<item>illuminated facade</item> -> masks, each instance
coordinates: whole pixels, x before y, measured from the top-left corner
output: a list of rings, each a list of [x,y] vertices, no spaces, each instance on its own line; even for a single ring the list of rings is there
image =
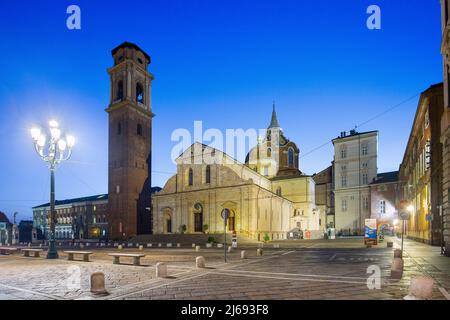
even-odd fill
[[[412,239],[435,245],[440,244],[442,234],[441,229],[440,205],[442,205],[442,177],[443,171],[442,164],[442,146],[440,140],[441,128],[440,128],[443,111],[443,83],[432,86],[421,94],[418,106],[406,149],[400,168],[400,177],[402,192],[402,200],[406,200],[413,208],[407,227],[407,236]]]
[[[443,57],[444,93],[444,110],[441,122],[441,136],[440,141],[442,145],[442,165],[443,169],[442,190],[442,212],[443,226],[442,226],[445,244],[445,254],[450,256],[450,0],[441,0],[442,24],[442,36],[441,53]]]
[[[391,172],[379,173],[370,185],[371,218],[377,219],[378,230],[382,230],[386,234],[392,234],[398,218],[398,206],[400,199],[400,194],[399,171]]]
[[[55,205],[57,223],[56,224],[56,239],[62,240],[77,239],[106,239],[108,236],[108,223],[107,216],[108,194],[101,194],[101,195],[57,201]],[[50,204],[46,203],[38,206],[33,207],[33,227],[40,230],[40,233],[47,237],[50,223]]]
[[[334,146],[334,188],[335,210],[335,222],[337,234],[350,235],[362,235],[364,230],[364,225],[365,219],[370,217],[370,189],[369,185],[377,175],[378,131],[374,131],[358,133],[353,129],[349,134],[342,132],[340,136],[332,141]]]
[[[170,178],[162,190],[154,195],[153,200],[154,223],[153,230],[154,234],[183,232],[190,233],[223,233],[224,225],[221,215],[222,209],[229,209],[231,213],[227,227],[229,232],[235,231],[239,235],[262,241],[266,235],[273,240],[286,239],[291,230],[298,229],[309,232],[312,238],[323,237],[323,226],[321,226],[320,213],[315,203],[315,183],[313,177],[301,174],[298,168],[298,149],[296,145],[284,137],[277,120],[275,111],[273,111],[272,120],[265,138],[260,141],[250,152],[244,165],[221,151],[202,144],[196,143],[182,153],[177,160],[177,174]]]

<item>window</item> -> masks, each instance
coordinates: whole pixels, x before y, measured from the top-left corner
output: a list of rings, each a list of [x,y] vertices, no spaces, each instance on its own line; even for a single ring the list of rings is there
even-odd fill
[[[294,150],[291,148],[289,148],[288,153],[288,165],[289,167],[293,167],[294,165]]]
[[[269,174],[269,168],[270,167],[266,166],[264,168],[264,176],[268,176]]]
[[[267,157],[271,157],[272,156],[272,152],[271,148],[268,148],[267,151]]]
[[[346,175],[342,175],[341,178],[341,185],[342,187],[346,187],[347,185],[347,177]]]
[[[205,182],[208,184],[210,184],[211,178],[211,169],[209,165],[207,167],[206,165],[205,174]]]
[[[347,157],[347,152],[346,147],[342,147],[340,151],[341,151],[341,158],[343,159]]]
[[[429,124],[429,111],[427,110],[425,114],[425,118],[424,122],[425,128],[428,128]]]
[[[381,214],[385,214],[386,212],[386,204],[385,200],[380,200],[380,212]]]
[[[188,182],[189,186],[192,186],[193,184],[193,172],[192,168],[189,169],[188,178]]]
[[[120,185],[117,185],[116,188],[116,193],[119,194],[120,192]]]
[[[365,210],[368,210],[369,208],[369,204],[368,197],[364,197],[363,200],[363,206]]]
[[[362,183],[364,184],[368,184],[368,174],[364,173],[362,176]]]
[[[117,131],[118,135],[120,135],[122,131],[122,129],[121,122],[118,122],[117,127]]]
[[[280,196],[282,195],[282,191],[281,187],[278,187],[276,191],[276,193],[279,197]]]
[[[365,145],[362,145],[361,150],[362,155],[367,155],[368,153],[368,148],[367,144],[363,144]]]
[[[139,124],[137,126],[137,135],[142,136],[142,126],[143,125]]]
[[[347,211],[347,200],[343,199],[341,203],[341,208],[343,212]]]
[[[123,98],[123,81],[121,80],[119,80],[117,84],[117,94],[116,96],[117,100],[122,100]]]
[[[363,162],[362,164],[362,168],[368,168],[368,163],[367,162]]]
[[[143,86],[139,83],[137,83],[136,86],[136,102],[143,104],[144,104],[144,93]]]

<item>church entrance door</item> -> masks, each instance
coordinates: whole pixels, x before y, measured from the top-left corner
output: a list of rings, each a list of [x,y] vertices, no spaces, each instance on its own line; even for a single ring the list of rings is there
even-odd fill
[[[194,232],[203,232],[203,208],[201,204],[199,203],[198,203],[194,205],[195,212],[194,213]]]
[[[203,232],[203,214],[201,213],[195,213],[194,218],[194,232]]]

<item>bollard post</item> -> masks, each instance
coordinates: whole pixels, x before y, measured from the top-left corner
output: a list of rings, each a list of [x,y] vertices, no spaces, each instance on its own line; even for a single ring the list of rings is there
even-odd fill
[[[205,268],[205,261],[204,257],[200,256],[198,257],[196,257],[196,267],[199,268]]]
[[[245,250],[242,250],[241,253],[241,259],[247,259],[247,255]]]
[[[165,263],[161,262],[160,262],[156,264],[156,277],[161,278],[167,277],[168,274],[167,269],[167,265]]]
[[[422,276],[417,276],[419,277],[412,278],[411,281],[408,295],[404,297],[404,300],[428,300],[432,299],[433,288],[434,284],[434,280],[428,277]]]
[[[97,272],[92,274],[91,275],[90,281],[91,289],[91,293],[97,295],[102,295],[107,294],[107,292],[105,288],[105,277],[103,273],[101,272]]]

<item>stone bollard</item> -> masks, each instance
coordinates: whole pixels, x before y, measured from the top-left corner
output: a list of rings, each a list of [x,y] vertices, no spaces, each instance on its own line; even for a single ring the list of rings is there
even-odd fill
[[[241,253],[241,259],[247,259],[247,255],[245,250],[242,250]]]
[[[196,247],[195,243],[192,243],[192,248],[195,248]]]
[[[40,244],[39,247],[42,248],[42,244]]]
[[[139,249],[141,251],[144,249],[142,244],[141,246],[140,244]]]
[[[160,243],[158,243],[158,247],[162,247],[162,244]]]
[[[91,288],[91,293],[95,294],[96,295],[102,295],[107,294],[107,292],[105,288],[105,277],[103,273],[101,272],[98,272],[91,274],[90,282]]]
[[[167,243],[166,246],[168,247],[172,247],[172,243]]]
[[[200,256],[198,257],[196,257],[196,267],[199,268],[205,268],[205,261],[204,257]]]
[[[156,264],[156,277],[161,278],[167,277],[168,273],[167,269],[167,265],[165,263],[161,262],[160,262]]]
[[[28,247],[30,248],[31,247],[31,243],[28,243]],[[8,245],[9,247],[9,244]]]
[[[399,258],[394,258],[391,268],[391,278],[396,279],[401,279],[402,277],[403,272],[403,268],[404,262],[403,264],[403,259]]]
[[[118,245],[118,250],[122,250],[123,248],[123,246],[122,245]]]
[[[404,297],[404,300],[428,300],[432,298],[433,289],[434,283],[433,279],[423,276],[417,276],[419,277],[412,278],[411,281],[408,295]]]
[[[263,254],[263,249],[262,248],[258,248],[257,251],[257,256],[262,256]]]
[[[395,251],[394,249],[394,258],[402,258],[402,251],[400,249],[396,249]]]
[[[181,244],[179,243],[177,243],[177,247],[180,248],[181,246]]]
[[[152,247],[152,243],[147,243],[147,248],[148,248]]]
[[[217,246],[217,248],[223,248],[223,244],[222,243],[218,243]]]
[[[390,248],[394,247],[393,246],[393,242],[388,241],[387,243],[387,247]]]
[[[80,249],[83,249],[84,247],[84,246],[81,242],[80,244]]]
[[[207,243],[206,246],[206,248],[211,248],[212,246],[212,244],[211,243]]]
[[[200,246],[195,246],[195,251],[198,252],[200,251]]]
[[[140,247],[140,244],[138,243],[136,243],[136,247]]]
[[[232,247],[230,246],[228,246],[228,251],[227,249],[228,253],[230,253],[232,252]]]

